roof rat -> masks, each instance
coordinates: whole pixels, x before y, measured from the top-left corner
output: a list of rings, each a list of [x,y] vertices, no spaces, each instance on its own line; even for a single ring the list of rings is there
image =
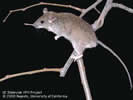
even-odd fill
[[[125,69],[127,73],[129,80],[131,89],[132,87],[132,82],[131,77],[125,64],[124,63],[116,53],[110,48],[99,40],[98,40],[94,31],[91,25],[82,19],[75,15],[71,13],[59,13],[51,11],[48,11],[47,8],[44,8],[43,11],[43,15],[36,20],[33,24],[29,24],[39,29],[40,28],[44,28],[48,30],[49,31],[53,32],[56,36],[55,35],[55,40],[56,40],[61,37],[63,37],[70,41],[71,42],[73,47],[76,52],[76,55],[71,56],[76,60],[82,57],[83,56],[83,52],[88,48],[92,48],[97,46],[97,44],[99,44],[110,52],[118,59]]]
[[[71,42],[73,47],[77,54],[74,58],[77,59],[83,56],[83,51],[87,48],[88,48],[96,47],[97,43],[97,39],[96,36],[91,27],[92,26],[88,24],[88,23],[71,13],[57,13],[52,11],[48,11],[47,8],[44,8],[43,13],[45,14],[39,18],[33,25],[35,26],[33,27],[40,28],[44,28],[56,34],[55,39],[56,40],[61,37],[63,37],[70,41]]]

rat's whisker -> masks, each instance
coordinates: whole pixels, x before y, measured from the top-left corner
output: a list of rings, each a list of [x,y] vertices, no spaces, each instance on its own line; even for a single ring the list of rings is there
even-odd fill
[[[33,26],[34,28],[34,24],[26,23],[24,23],[24,25],[29,26]]]

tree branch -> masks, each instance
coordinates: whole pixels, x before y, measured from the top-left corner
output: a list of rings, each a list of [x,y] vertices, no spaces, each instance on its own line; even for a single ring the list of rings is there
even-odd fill
[[[85,93],[86,99],[87,100],[92,100],[92,96],[91,95],[90,90],[87,79],[86,75],[85,68],[82,57],[81,59],[79,59],[77,60],[79,72],[80,72],[80,76],[82,85]]]
[[[60,72],[61,70],[61,68],[45,68],[37,70],[36,70],[24,72],[14,74],[10,75],[6,75],[6,76],[0,79],[0,82],[4,81],[8,79],[16,77],[25,75],[29,75],[43,72]]]
[[[79,8],[75,6],[69,5],[60,4],[52,3],[41,2],[36,4],[35,4],[22,8],[14,10],[10,10],[9,12],[3,21],[4,23],[10,15],[15,12],[20,11],[24,11],[30,8],[35,7],[41,5],[48,5],[61,7],[70,8],[76,10],[80,12],[82,12],[84,9]]]

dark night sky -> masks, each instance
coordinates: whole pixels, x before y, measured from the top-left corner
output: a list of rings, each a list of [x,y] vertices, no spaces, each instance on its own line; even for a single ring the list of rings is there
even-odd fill
[[[39,2],[39,0],[2,0],[0,2],[0,39],[1,43],[0,48],[1,61],[0,66],[0,77],[4,77],[5,75],[10,74],[27,71],[39,69],[45,67],[59,67],[63,66],[65,62],[73,50],[71,45],[68,41],[63,38],[61,38],[57,41],[54,40],[54,34],[50,33],[45,30],[38,30],[31,27],[24,26],[23,23],[33,23],[38,17],[42,15],[42,8],[46,7],[50,10],[61,12],[71,12],[77,15],[81,14],[75,10],[62,8],[48,6],[40,6],[32,8],[24,12],[18,12],[11,15],[8,19],[6,23],[2,23],[2,21],[7,14],[10,9],[15,9],[24,7],[29,5],[34,4]],[[92,49],[87,49],[84,53],[84,62],[86,67],[86,71],[90,87],[94,100],[119,100],[121,97],[121,100],[130,100],[132,91],[129,90],[129,84],[126,72],[122,67],[118,60],[110,54],[110,53],[100,46]],[[80,80],[77,64],[73,63],[67,74],[65,78],[60,78],[58,73],[54,73],[50,72],[46,73],[42,73],[28,76],[23,76],[10,79],[0,83],[0,99],[2,90],[11,90],[15,91],[28,90],[42,90],[44,94],[64,94],[68,95],[68,100],[85,100],[84,94]],[[132,57],[132,36],[133,30],[132,28],[133,24],[133,15],[121,9],[113,8],[108,14],[105,20],[104,26],[96,32],[98,38],[111,48],[120,56],[127,66],[131,74],[133,80],[133,71],[132,64],[133,66]],[[45,0],[45,1],[58,3],[69,4],[84,8],[93,3],[93,0]],[[83,19],[92,24],[98,16],[97,12],[92,9]],[[132,8],[133,9],[132,0],[122,0],[122,2],[118,1],[118,2],[122,3]],[[105,2],[103,2],[98,8],[101,10]]]

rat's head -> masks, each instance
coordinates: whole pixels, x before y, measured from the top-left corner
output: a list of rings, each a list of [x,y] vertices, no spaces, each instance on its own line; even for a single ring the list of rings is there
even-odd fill
[[[47,29],[50,28],[48,27],[52,25],[52,24],[56,19],[56,15],[55,14],[57,13],[50,11],[48,11],[47,8],[44,8],[43,11],[43,15],[36,20],[33,24],[33,26],[36,28],[40,28],[38,29],[43,28]]]

